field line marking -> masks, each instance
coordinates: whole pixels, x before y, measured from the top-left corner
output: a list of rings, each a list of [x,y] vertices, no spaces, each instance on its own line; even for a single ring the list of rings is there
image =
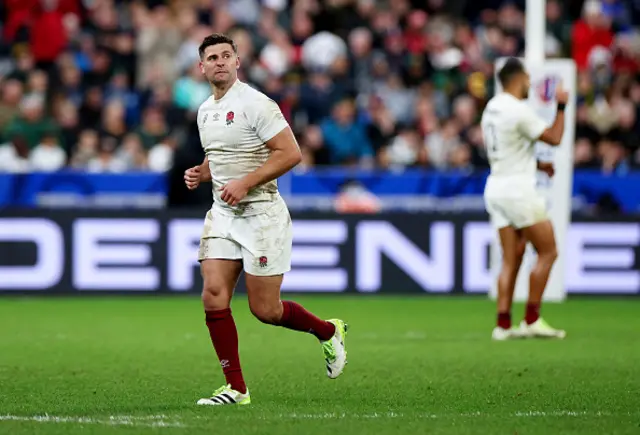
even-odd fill
[[[168,417],[160,415],[142,416],[110,416],[107,418],[75,417],[67,416],[53,416],[46,414],[44,415],[27,416],[11,415],[0,415],[0,422],[5,421],[38,422],[36,423],[65,423],[88,424],[119,426],[154,427],[187,427],[180,422],[167,420]]]
[[[470,418],[512,417],[521,418],[560,417],[602,417],[625,416],[633,416],[637,414],[629,413],[613,413],[605,411],[596,411],[592,412],[586,411],[556,410],[558,411],[519,411],[505,414],[491,413],[487,413],[479,411],[466,413],[448,414],[419,413],[415,414],[412,413],[405,416],[409,417],[414,417],[426,419]],[[299,413],[279,414],[273,418],[296,419],[336,419],[359,418],[365,419],[388,418],[403,418],[406,414],[393,412],[378,412],[358,414],[359,413],[346,413]]]
[[[255,416],[256,420],[286,419],[315,420],[332,419],[391,419],[409,417],[407,418],[436,419],[508,417],[523,418],[560,417],[592,417],[639,416],[640,413],[615,413],[604,411],[573,411],[569,410],[541,411],[528,410],[502,414],[496,413],[475,412],[442,414],[427,413],[405,414],[391,411],[364,413],[330,412],[322,413],[299,413],[275,414],[271,416]],[[64,423],[87,424],[115,426],[188,428],[188,426],[179,421],[179,416],[172,417],[164,415],[133,416],[125,415],[103,417],[69,416],[56,416],[45,414],[28,416],[20,415],[0,415],[0,424],[4,421],[12,421],[42,423]],[[197,420],[215,418],[215,414],[206,417],[200,416],[193,418]]]

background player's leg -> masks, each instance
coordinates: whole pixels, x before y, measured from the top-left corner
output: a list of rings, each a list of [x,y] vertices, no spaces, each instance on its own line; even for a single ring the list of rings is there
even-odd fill
[[[557,256],[557,251],[554,233],[551,221],[547,220],[523,229],[524,235],[533,245],[537,252],[537,262],[531,270],[529,296],[525,317],[526,324],[532,324],[538,320],[541,301],[550,273]]]
[[[212,342],[223,370],[227,384],[231,384],[231,388],[241,393],[246,393],[246,388],[241,369],[238,348],[238,336],[236,326],[230,308],[230,303],[236,283],[242,269],[242,262],[238,260],[216,259],[204,259],[201,263],[201,271],[204,282],[202,296],[206,317],[206,322]]]
[[[501,270],[498,278],[497,317],[497,326],[504,329],[511,329],[511,310],[513,297],[517,275],[522,262],[526,244],[526,240],[520,231],[511,226],[507,226],[499,229],[499,235],[502,249],[503,257]]]
[[[280,289],[284,275],[266,276],[257,276],[246,272],[246,281],[250,308],[255,317],[264,323],[281,326],[290,329],[310,333],[316,336],[319,340],[324,341],[331,339],[336,331],[333,323],[320,319],[295,302],[280,300]]]

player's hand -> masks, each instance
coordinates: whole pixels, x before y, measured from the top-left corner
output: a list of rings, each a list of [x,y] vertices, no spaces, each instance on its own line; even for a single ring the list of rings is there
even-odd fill
[[[249,190],[249,186],[241,179],[236,180],[232,180],[220,188],[220,193],[221,199],[231,206],[237,205],[241,200],[245,198]]]
[[[567,91],[563,87],[562,83],[558,83],[556,87],[555,94],[556,101],[559,103],[567,104],[569,99],[569,95]]]
[[[185,184],[189,190],[194,190],[199,186],[201,177],[200,170],[200,166],[196,166],[186,170],[184,176]]]
[[[555,173],[555,169],[553,163],[547,162],[538,162],[538,170],[545,172],[549,177],[553,177]]]

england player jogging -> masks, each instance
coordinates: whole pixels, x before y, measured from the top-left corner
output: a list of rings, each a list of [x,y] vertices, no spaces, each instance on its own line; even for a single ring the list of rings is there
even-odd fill
[[[203,163],[185,171],[185,183],[189,189],[195,189],[203,182],[212,182],[214,204],[206,215],[199,251],[199,258],[204,284],[202,295],[208,330],[226,380],[226,385],[215,391],[212,396],[198,400],[199,405],[250,404],[250,396],[242,373],[238,350],[238,336],[230,305],[236,283],[244,267],[250,310],[261,322],[311,334],[321,342],[328,378],[335,379],[342,373],[347,362],[345,347],[346,324],[340,319],[322,320],[294,302],[280,300],[280,290],[284,273],[290,270],[292,246],[292,223],[286,204],[279,194],[276,179],[300,163],[301,154],[294,135],[276,103],[260,92],[237,79],[240,62],[234,41],[223,34],[214,34],[205,38],[199,48],[202,72],[211,86],[213,95],[199,107],[197,119],[201,142],[206,155]]]
[[[493,225],[498,231],[503,254],[503,261],[498,280],[497,324],[491,337],[496,340],[526,337],[564,338],[566,332],[550,327],[540,316],[540,307],[544,290],[557,254],[553,227],[547,215],[545,200],[536,189],[536,174],[538,169],[553,177],[553,164],[537,162],[535,154],[535,142],[541,141],[554,146],[559,145],[563,136],[565,119],[564,112],[569,95],[560,87],[556,90],[557,114],[553,124],[549,127],[526,102],[531,79],[519,59],[512,58],[507,61],[497,75],[504,90],[489,101],[482,116],[481,125],[491,170],[484,191],[485,204]],[[537,253],[537,261],[531,271],[529,283],[529,295],[524,319],[518,328],[511,325],[511,309],[517,274],[522,262],[527,241],[531,242]]]

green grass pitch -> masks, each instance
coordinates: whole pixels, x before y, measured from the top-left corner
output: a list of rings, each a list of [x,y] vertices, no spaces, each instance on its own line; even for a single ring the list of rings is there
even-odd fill
[[[253,403],[250,407],[197,407],[194,402],[223,384],[223,377],[209,340],[199,300],[191,297],[153,298],[0,298],[0,434],[206,434],[459,434],[640,434],[640,300],[580,299],[544,307],[543,314],[552,324],[568,329],[566,341],[528,341],[494,343],[489,340],[494,318],[493,304],[484,298],[424,297],[356,297],[316,296],[292,297],[322,317],[343,317],[351,326],[347,341],[350,363],[337,381],[326,378],[320,345],[311,336],[261,324],[250,316],[245,298],[241,295],[232,304],[240,336],[241,358]],[[519,322],[523,306],[517,306],[513,314]]]

